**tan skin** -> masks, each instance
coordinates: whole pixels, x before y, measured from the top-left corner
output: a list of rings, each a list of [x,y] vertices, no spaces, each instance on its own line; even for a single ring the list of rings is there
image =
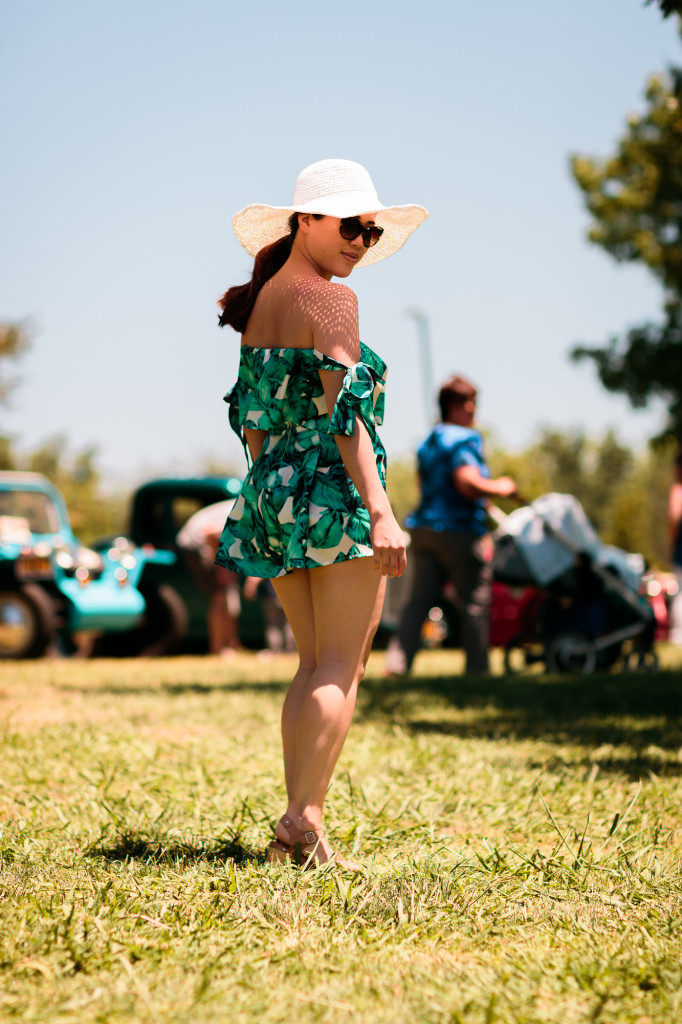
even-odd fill
[[[387,576],[401,576],[407,564],[403,532],[395,519],[378,474],[371,439],[359,417],[352,437],[334,437],[344,464],[369,512],[373,557],[358,558],[311,570],[299,569],[272,582],[291,626],[299,651],[299,666],[286,697],[282,714],[283,753],[288,801],[286,815],[298,830],[321,830],[325,795],[350,725],[357,692],[381,613]],[[331,277],[347,278],[366,252],[361,236],[350,242],[339,234],[339,218],[299,214],[299,228],[286,264],[262,287],[241,342],[250,347],[315,349],[349,367],[360,359],[357,299],[351,290]],[[328,409],[332,410],[343,382],[343,371],[319,371]],[[245,433],[252,459],[257,459],[267,434],[248,428]],[[302,847],[323,864],[333,855],[326,839],[322,838],[316,846]],[[280,819],[275,836],[286,845],[292,838]],[[374,224],[374,214],[360,215],[363,226]],[[348,867],[357,867],[337,856],[337,862]]]

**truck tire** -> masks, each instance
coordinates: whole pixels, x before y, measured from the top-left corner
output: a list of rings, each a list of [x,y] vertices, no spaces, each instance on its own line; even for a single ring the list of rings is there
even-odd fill
[[[161,584],[150,592],[143,591],[147,607],[143,629],[142,647],[139,652],[140,656],[149,657],[159,657],[175,653],[180,647],[187,633],[188,627],[188,613],[184,602],[176,590],[167,584]]]
[[[135,629],[121,633],[108,633],[101,636],[94,642],[91,657],[160,657],[174,653],[180,648],[188,630],[188,614],[184,602],[176,590],[168,585],[162,584],[157,587],[149,588],[140,587],[146,603],[145,617],[141,625]]]
[[[55,638],[56,620],[54,604],[48,594],[40,587],[34,584],[24,584],[23,586],[0,591],[0,659],[30,659],[42,657]]]

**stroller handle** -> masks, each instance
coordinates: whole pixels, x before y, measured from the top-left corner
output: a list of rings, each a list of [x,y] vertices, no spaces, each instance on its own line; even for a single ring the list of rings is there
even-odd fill
[[[487,515],[493,520],[497,526],[503,525],[507,518],[507,514],[496,505],[490,503],[487,508]],[[507,500],[515,502],[517,507],[522,507],[531,503],[522,495],[516,492],[512,495],[508,496]]]

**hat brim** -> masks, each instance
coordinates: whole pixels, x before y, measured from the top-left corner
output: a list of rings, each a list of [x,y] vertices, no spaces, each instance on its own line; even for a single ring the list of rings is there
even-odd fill
[[[289,218],[293,212],[306,213],[315,213],[342,218],[376,212],[376,224],[385,229],[379,243],[367,249],[357,269],[387,258],[400,249],[412,233],[429,215],[428,210],[418,205],[408,205],[385,207],[376,200],[369,207],[367,193],[346,193],[335,197],[331,203],[329,197],[324,200],[324,209],[316,209],[314,201],[299,207],[274,207],[261,204],[252,204],[235,214],[232,224],[235,235],[242,246],[253,258],[265,246],[276,241],[289,233]]]

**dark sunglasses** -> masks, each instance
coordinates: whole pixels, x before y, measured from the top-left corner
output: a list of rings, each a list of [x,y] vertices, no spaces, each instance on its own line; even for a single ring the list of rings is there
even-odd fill
[[[364,247],[368,248],[376,244],[380,239],[384,231],[383,227],[371,226],[364,227],[358,217],[341,218],[339,229],[342,239],[349,241],[353,241],[361,234]]]

